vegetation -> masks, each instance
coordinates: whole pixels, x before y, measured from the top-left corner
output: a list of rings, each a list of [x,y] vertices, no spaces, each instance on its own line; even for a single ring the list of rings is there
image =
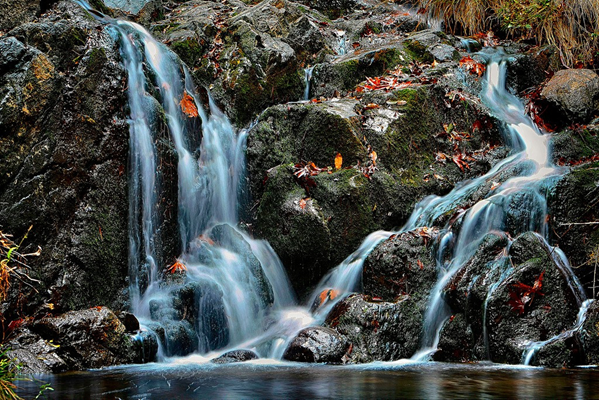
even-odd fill
[[[498,29],[510,36],[520,39],[533,39],[539,44],[552,44],[559,50],[562,61],[566,66],[575,66],[599,62],[599,2],[592,0],[419,0],[419,4],[434,18],[443,20],[450,30],[472,35],[494,29]]]

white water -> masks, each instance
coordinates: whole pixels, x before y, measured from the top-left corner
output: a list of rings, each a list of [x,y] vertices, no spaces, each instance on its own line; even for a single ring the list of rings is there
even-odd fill
[[[304,69],[304,77],[305,87],[303,96],[303,100],[305,101],[309,100],[310,87],[314,66],[312,66]]]

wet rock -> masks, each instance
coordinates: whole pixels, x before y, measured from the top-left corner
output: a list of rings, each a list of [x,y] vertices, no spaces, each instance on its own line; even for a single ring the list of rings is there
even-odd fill
[[[35,373],[62,372],[68,370],[81,370],[142,361],[141,355],[131,336],[126,333],[126,328],[112,311],[104,306],[90,309],[78,311],[73,311],[53,317],[46,317],[29,324],[16,335],[15,339],[11,340],[10,346],[15,352],[11,355],[26,365],[26,370]]]
[[[1,4],[4,11],[0,17],[0,30],[9,30],[21,24],[30,22],[42,13],[47,11],[53,4],[58,2],[58,0],[51,0],[47,1],[39,0],[3,0]]]
[[[122,323],[125,327],[127,332],[131,333],[136,332],[140,330],[140,324],[138,320],[135,315],[129,312],[121,311],[116,313],[117,316]]]
[[[526,351],[532,342],[544,341],[572,328],[576,320],[576,315],[581,299],[579,290],[571,272],[567,271],[540,237],[532,233],[524,233],[514,241],[506,252],[507,238],[491,234],[485,237],[474,257],[458,270],[445,289],[445,296],[454,313],[465,316],[465,323],[455,324],[450,320],[441,332],[441,354],[435,356],[439,359],[456,361],[456,357],[470,357],[474,360],[487,359],[496,362],[518,364],[524,362]],[[559,367],[565,364],[569,365],[580,357],[581,348],[574,342],[556,341],[553,346],[539,351],[533,362],[537,365]],[[448,336],[456,336],[456,328],[464,328],[464,334],[473,337],[470,346],[466,348]],[[532,287],[536,281],[542,294],[536,293],[523,300],[519,300],[521,284]]]
[[[218,364],[227,364],[247,361],[257,359],[259,358],[257,354],[250,350],[240,349],[242,350],[234,350],[227,352],[216,358],[210,361],[213,363]]]
[[[563,175],[548,193],[548,212],[551,217],[550,221],[550,241],[558,245],[564,251],[587,292],[588,297],[592,298],[597,291],[593,291],[593,287],[599,287],[595,282],[594,264],[596,259],[593,255],[599,254],[599,226],[596,222],[599,218],[598,208],[594,205],[599,203],[599,162],[584,162],[579,165],[574,166]],[[597,138],[597,130],[587,129],[578,132],[566,131],[556,135],[554,148],[558,151],[559,160],[567,164],[580,162],[599,151],[599,144]]]
[[[332,19],[335,19],[348,14],[352,12],[358,6],[358,2],[355,0],[299,0],[298,3],[304,4],[308,6],[325,14]]]
[[[363,293],[387,301],[392,301],[403,296],[409,296],[413,302],[422,302],[422,309],[424,309],[429,293],[433,286],[437,275],[435,258],[433,256],[431,247],[438,233],[432,229],[421,229],[392,236],[378,245],[365,260],[363,270]]]
[[[599,76],[594,71],[585,69],[569,69],[558,71],[545,86],[540,95],[559,112],[567,118],[575,122],[585,122],[592,116],[598,114],[599,110]]]
[[[580,333],[580,337],[586,358],[586,363],[593,365],[599,365],[599,303],[595,300],[588,309],[587,317],[582,326]]]
[[[143,8],[147,6],[148,3],[155,3],[155,0],[103,0],[105,5],[110,8],[117,9],[130,14],[138,14]]]
[[[458,61],[460,57],[459,52],[452,46],[446,44],[440,43],[442,44],[437,44],[430,47],[429,51],[435,60],[443,62],[446,61]]]
[[[417,303],[408,296],[404,296],[393,302],[373,301],[370,296],[358,295],[353,295],[336,304],[327,317],[325,324],[345,336],[351,344],[350,350],[345,358],[345,362],[354,363],[365,363],[375,361],[389,361],[411,357],[418,349],[422,328],[422,311]]]
[[[330,363],[337,364],[342,362],[342,359],[348,349],[349,345],[346,339],[336,331],[325,327],[311,327],[300,331],[296,338],[290,343],[283,356],[283,358],[290,361],[324,363]]]
[[[249,133],[247,153],[248,169],[252,196],[259,202],[254,211],[256,233],[269,241],[282,260],[300,296],[331,268],[347,257],[370,232],[379,229],[392,229],[403,225],[413,210],[414,204],[427,194],[443,194],[466,176],[475,176],[490,169],[492,152],[486,150],[487,142],[498,143],[497,132],[491,120],[485,119],[482,107],[469,97],[453,104],[450,109],[445,105],[447,87],[439,85],[410,88],[387,93],[368,93],[360,99],[341,99],[315,103],[300,103],[271,107],[263,113],[259,122]],[[459,143],[460,151],[479,154],[464,172],[450,160],[434,162],[438,153],[455,154],[454,143],[440,133],[431,138],[431,132],[443,132],[448,121],[455,121],[455,132],[471,132],[470,122],[478,117],[485,121],[483,128],[472,132],[468,139]],[[331,169],[302,180],[294,176],[294,164],[315,162],[318,167]],[[338,172],[332,167],[337,153],[342,154],[343,166]],[[376,165],[372,165],[372,149],[377,153]],[[447,110],[447,114],[439,114],[438,109]]]
[[[0,226],[20,238],[30,224],[35,226],[24,245],[41,246],[44,250],[41,257],[31,260],[33,275],[44,281],[38,295],[32,294],[24,312],[31,313],[43,303],[51,303],[57,312],[105,304],[115,309],[124,308],[127,300],[128,254],[129,232],[128,228],[127,177],[129,128],[127,122],[126,74],[122,66],[119,48],[110,34],[74,2],[61,2],[37,21],[19,26],[1,39],[0,44],[8,56],[0,62],[0,91],[4,100],[0,105],[0,167],[5,172],[0,179]],[[161,266],[171,261],[179,249],[176,217],[164,223],[156,246],[168,249],[157,257]],[[176,216],[176,178],[164,181],[164,189],[171,199],[165,199],[159,215]],[[6,319],[14,320],[19,290],[29,291],[16,285],[4,309]],[[168,133],[156,123],[158,149],[165,156],[169,148],[161,144]],[[162,176],[172,178],[177,163],[160,167]]]

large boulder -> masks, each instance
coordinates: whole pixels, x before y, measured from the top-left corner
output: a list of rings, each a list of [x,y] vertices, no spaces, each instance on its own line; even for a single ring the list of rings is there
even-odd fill
[[[473,177],[488,171],[500,149],[489,149],[500,142],[496,126],[473,96],[447,100],[447,92],[452,90],[449,82],[436,85],[419,85],[394,91],[371,91],[356,99],[341,98],[322,102],[297,103],[272,107],[263,112],[259,121],[249,132],[247,148],[248,172],[252,197],[257,203],[252,206],[255,232],[259,237],[267,239],[280,256],[300,295],[316,284],[320,277],[354,251],[368,234],[378,229],[394,229],[404,224],[418,201],[428,194],[444,194],[465,177]],[[468,167],[459,167],[452,158],[469,153]],[[334,168],[337,153],[342,157],[341,169]],[[311,162],[321,170],[314,170]],[[311,174],[303,176],[303,170]]]
[[[22,327],[9,343],[10,349],[10,357],[23,364],[25,373],[55,373],[70,370],[81,370],[142,361],[143,341],[137,341],[128,333],[125,326],[110,309],[103,306],[79,311],[73,311],[56,316],[50,316],[28,323]]]
[[[491,234],[484,239],[475,255],[458,271],[444,289],[446,298],[454,314],[443,328],[436,358],[441,360],[488,359],[495,362],[519,364],[528,361],[535,365],[559,367],[563,365],[573,365],[578,361],[581,350],[579,341],[569,341],[574,335],[557,337],[563,332],[573,329],[584,296],[571,270],[565,266],[558,255],[536,234],[531,232],[520,235],[511,245],[507,237]],[[540,350],[529,352],[537,343]],[[468,343],[458,338],[469,338]]]
[[[336,304],[327,317],[325,324],[346,337],[351,344],[345,362],[352,363],[366,363],[376,361],[391,361],[411,357],[418,349],[420,338],[422,333],[423,313],[418,303],[408,296],[401,296],[393,301],[389,302],[374,300],[369,296],[359,295],[352,295]]]
[[[570,120],[576,122],[586,122],[590,117],[599,113],[599,75],[592,70],[584,69],[568,69],[557,72],[545,86],[540,95],[565,117]]]
[[[283,358],[290,361],[317,363],[327,363],[338,364],[342,362],[344,357],[350,345],[344,337],[334,330],[324,327],[312,327],[301,330],[289,345],[284,354]]]

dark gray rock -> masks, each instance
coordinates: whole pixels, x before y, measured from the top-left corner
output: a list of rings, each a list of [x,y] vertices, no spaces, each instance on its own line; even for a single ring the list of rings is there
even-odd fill
[[[555,261],[551,250],[539,236],[530,232],[519,236],[506,250],[508,242],[504,236],[488,235],[483,241],[474,257],[456,273],[445,289],[445,296],[454,313],[461,315],[457,325],[452,321],[448,322],[441,333],[441,349],[436,359],[456,361],[466,357],[473,360],[488,359],[495,362],[521,364],[527,347],[532,342],[544,341],[574,327],[581,297],[571,276]],[[569,365],[578,360],[581,353],[580,342],[560,340],[539,351],[533,361],[534,365],[558,367]],[[528,297],[518,306],[519,294],[517,284],[523,284],[532,287],[537,280],[541,283],[540,292]],[[472,338],[468,347],[463,347],[464,343],[455,340],[458,328],[464,329],[461,335]]]
[[[216,358],[210,361],[213,363],[218,364],[227,364],[247,361],[257,359],[259,358],[257,354],[250,350],[241,349],[239,350],[234,350],[227,352]]]
[[[345,338],[334,330],[323,327],[312,327],[303,329],[289,345],[282,357],[287,360],[292,361],[315,363],[328,363],[337,364],[342,362],[343,357],[349,348],[349,344]]]
[[[353,295],[336,304],[327,317],[325,325],[345,336],[352,345],[344,361],[350,363],[364,363],[376,361],[389,361],[411,357],[418,349],[422,328],[423,316],[421,306],[408,296],[403,296],[393,302],[373,301],[370,296],[358,295]]]
[[[25,372],[35,373],[62,372],[69,370],[81,370],[142,361],[141,349],[132,336],[126,333],[126,328],[112,311],[105,307],[99,307],[78,311],[73,311],[53,317],[46,317],[28,324],[19,330],[9,344],[12,350],[11,357],[24,364]]]
[[[585,122],[592,116],[599,112],[599,75],[593,71],[586,69],[565,69],[557,72],[545,86],[540,95],[548,102],[570,119],[575,122]]]

